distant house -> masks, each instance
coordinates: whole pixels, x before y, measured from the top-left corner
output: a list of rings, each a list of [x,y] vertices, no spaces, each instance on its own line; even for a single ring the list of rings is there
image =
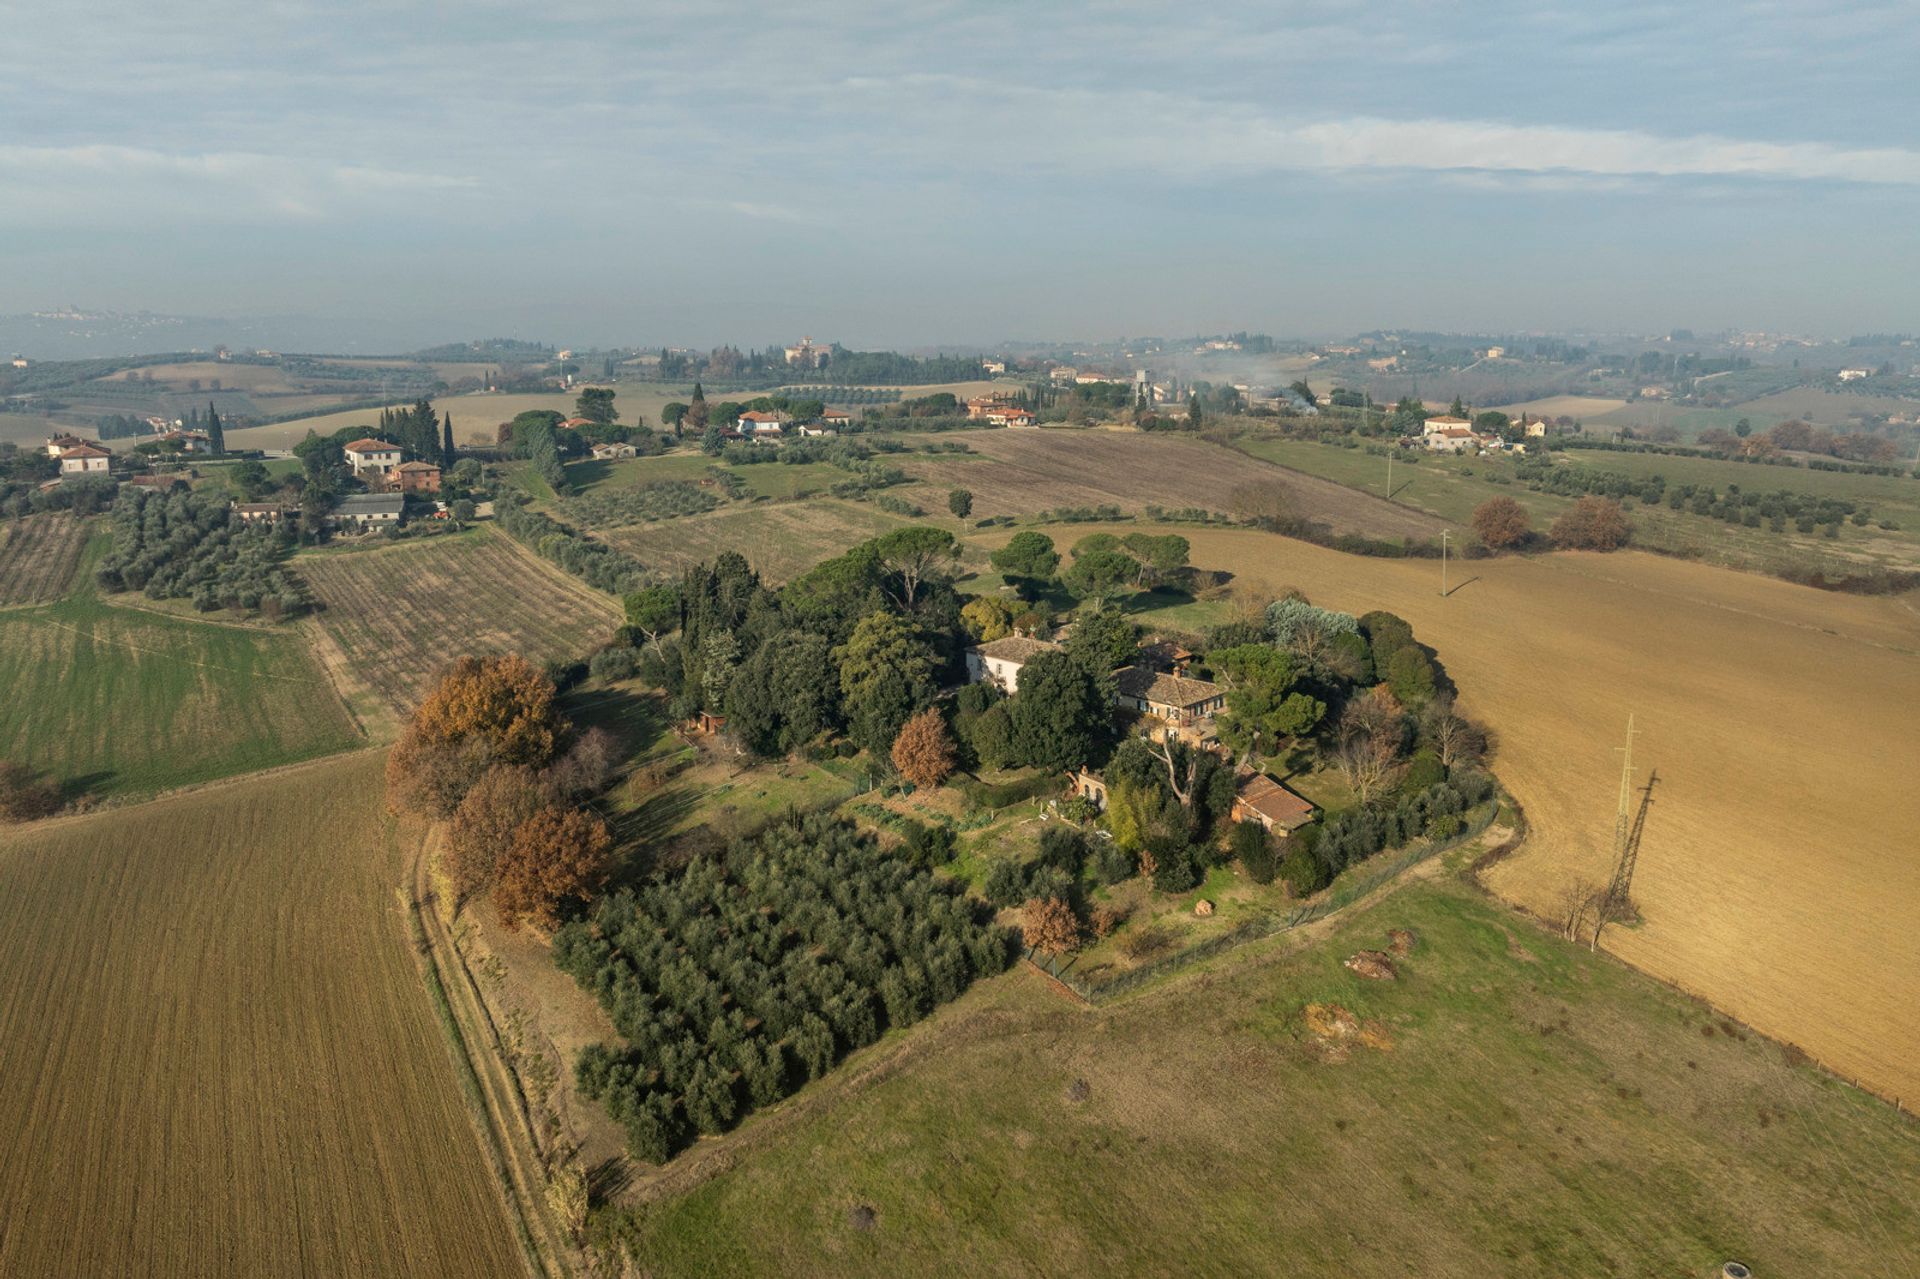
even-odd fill
[[[573,417],[562,420],[558,425],[562,428],[577,430],[598,424],[592,419],[581,417]]]
[[[402,452],[399,446],[386,441],[364,438],[343,446],[346,459],[355,476],[360,477],[370,474],[384,477],[402,462]]]
[[[1034,426],[1036,422],[1035,414],[1023,408],[1011,407],[997,410],[986,415],[985,420],[991,425],[1013,428]]]
[[[1428,417],[1423,426],[1422,441],[1427,450],[1457,452],[1477,447],[1482,442],[1481,437],[1474,432],[1470,421],[1464,418],[1447,415]]]
[[[442,479],[442,468],[435,464],[422,461],[409,461],[400,464],[392,469],[391,476],[402,493],[436,493],[440,491]]]
[[[1011,635],[969,648],[965,654],[969,682],[992,681],[1008,694],[1017,693],[1020,669],[1027,663],[1043,653],[1064,651],[1059,644],[1020,635]]]
[[[48,439],[46,449],[48,456],[58,459],[67,451],[87,446],[89,442],[79,437],[68,434],[55,436]]]
[[[1838,374],[1839,380],[1845,382],[1865,379],[1872,375],[1872,370],[1863,368],[1845,368],[1840,370]]]
[[[1525,438],[1544,438],[1548,432],[1548,423],[1543,419],[1528,421],[1523,413],[1521,425]]]
[[[385,494],[355,494],[341,499],[331,516],[334,526],[341,529],[362,532],[376,531],[398,527],[402,521],[405,504],[404,496],[397,493]]]
[[[90,475],[103,475],[109,473],[112,455],[110,451],[82,441],[77,447],[64,448],[58,455],[62,478]]]
[[[1078,371],[1074,366],[1060,365],[1049,370],[1049,379],[1057,383],[1070,383],[1076,379]]]
[[[787,414],[776,411],[763,411],[751,410],[741,414],[735,424],[743,435],[756,439],[763,438],[780,438],[791,419]]]
[[[1133,665],[1115,674],[1115,703],[1122,708],[1143,714],[1159,722],[1166,730],[1161,734],[1203,739],[1210,734],[1213,717],[1224,706],[1226,689],[1211,682],[1163,672],[1146,665]]]
[[[1240,780],[1230,812],[1232,821],[1257,821],[1270,832],[1284,836],[1310,823],[1313,819],[1314,805],[1266,774],[1257,772]]]
[[[615,441],[596,444],[591,449],[591,456],[597,460],[611,460],[632,458],[637,456],[637,449],[631,443]]]
[[[1003,392],[969,398],[965,403],[966,415],[971,420],[985,420],[991,415],[1012,407],[1011,396]]]
[[[837,429],[849,427],[853,424],[854,416],[852,412],[844,409],[828,408],[822,412],[819,419],[820,423],[828,427]]]
[[[1005,361],[996,360],[982,360],[982,372],[989,374],[1003,374],[1007,371]]]
[[[831,351],[831,344],[817,344],[809,337],[803,337],[799,344],[784,348],[785,360],[788,365],[811,369],[823,367],[829,362]]]
[[[160,435],[159,442],[164,446],[171,445],[186,453],[210,453],[212,449],[210,437],[201,431],[173,430]]]
[[[234,512],[243,523],[277,523],[291,517],[296,508],[286,504],[278,503],[240,503],[235,505]]]

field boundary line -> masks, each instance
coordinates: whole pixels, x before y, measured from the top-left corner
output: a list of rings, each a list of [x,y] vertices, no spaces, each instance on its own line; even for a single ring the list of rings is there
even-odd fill
[[[432,906],[436,899],[430,877],[431,828],[415,849],[401,893],[411,921],[423,977],[446,1034],[469,1104],[470,1117],[481,1135],[533,1276],[568,1279],[573,1251],[548,1212],[545,1200],[546,1174],[531,1132],[524,1096],[505,1056],[484,998],[449,929]]]
[[[205,792],[269,779],[292,772],[334,765],[353,756],[388,749],[387,743],[369,743],[263,769],[195,782],[149,794],[107,799],[83,811],[61,813],[49,817],[0,828],[0,845],[4,845],[7,835],[32,833],[56,828],[125,809],[189,798]]]

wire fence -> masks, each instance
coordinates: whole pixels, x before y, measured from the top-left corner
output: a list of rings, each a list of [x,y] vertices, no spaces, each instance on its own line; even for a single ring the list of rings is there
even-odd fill
[[[1090,981],[1082,979],[1069,968],[1049,967],[1029,948],[1026,960],[1086,1003],[1097,1005],[1139,988],[1163,976],[1230,951],[1239,946],[1316,922],[1367,896],[1416,865],[1475,839],[1491,825],[1502,803],[1497,794],[1472,813],[1463,829],[1451,837],[1412,844],[1396,851],[1375,855],[1336,881],[1319,899],[1285,910],[1262,914],[1194,945],[1110,977]]]

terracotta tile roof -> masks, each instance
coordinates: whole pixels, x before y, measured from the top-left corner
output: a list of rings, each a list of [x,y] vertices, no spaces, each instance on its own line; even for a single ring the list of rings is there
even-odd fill
[[[389,442],[368,438],[364,438],[345,445],[343,451],[350,453],[365,453],[400,452],[400,446]]]
[[[111,451],[83,442],[77,446],[64,449],[63,458],[70,457],[91,458],[112,456]]]
[[[984,657],[1021,664],[1031,660],[1043,653],[1064,651],[1059,644],[1020,635],[1011,635],[976,646],[976,650]]]
[[[1224,695],[1223,687],[1208,681],[1167,674],[1145,666],[1130,666],[1115,675],[1116,692],[1122,696],[1143,700],[1149,703],[1185,709]]]
[[[396,467],[396,471],[415,474],[430,472],[439,473],[442,468],[436,464],[418,460],[405,462]]]
[[[1265,773],[1253,775],[1243,780],[1237,789],[1237,797],[1240,803],[1262,815],[1276,826],[1291,831],[1311,822],[1314,806]]]

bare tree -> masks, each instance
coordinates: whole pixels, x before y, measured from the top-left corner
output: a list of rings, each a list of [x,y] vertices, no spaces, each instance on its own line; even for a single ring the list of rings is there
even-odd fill
[[[1605,889],[1593,881],[1585,878],[1576,878],[1563,885],[1559,900],[1558,923],[1566,940],[1577,942],[1581,931],[1596,914],[1605,893]]]
[[[1149,751],[1165,765],[1171,790],[1183,809],[1191,811],[1199,765],[1199,753],[1191,749],[1187,750],[1186,785],[1182,787],[1177,769],[1171,740],[1164,738],[1157,741],[1149,737],[1147,741]]]
[[[1471,722],[1457,712],[1453,697],[1442,692],[1430,702],[1421,717],[1422,727],[1444,766],[1450,769],[1458,762],[1478,755],[1485,750],[1484,736]]]
[[[1363,806],[1388,782],[1396,770],[1397,751],[1393,742],[1386,736],[1366,733],[1343,734],[1334,753],[1334,761],[1342,776]]]

